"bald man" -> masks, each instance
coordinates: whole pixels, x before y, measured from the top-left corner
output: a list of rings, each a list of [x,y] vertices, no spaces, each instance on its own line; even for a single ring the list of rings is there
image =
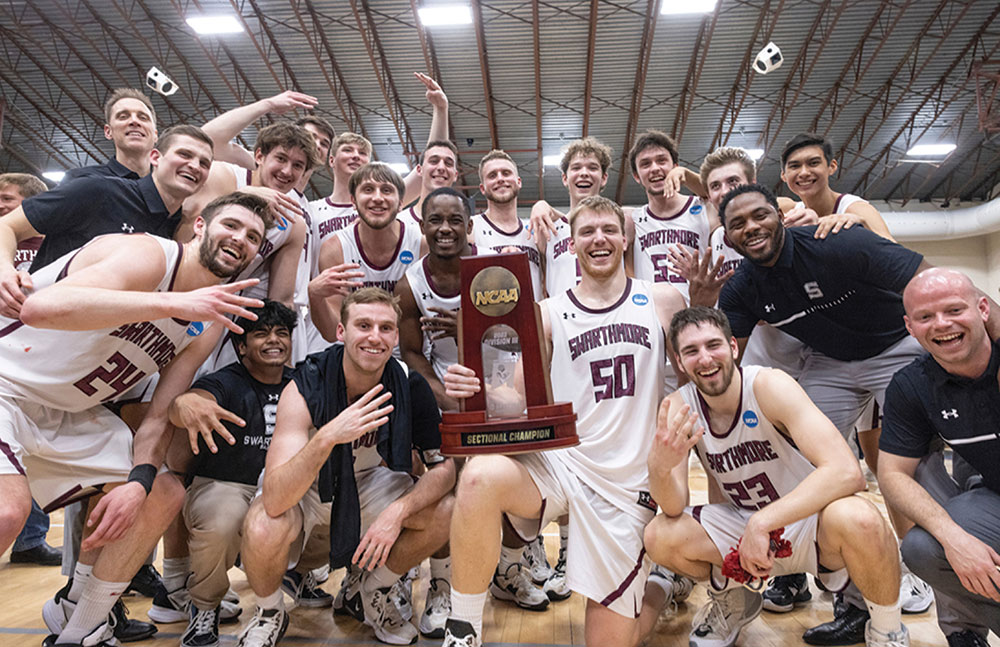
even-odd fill
[[[915,524],[902,541],[901,550],[907,566],[932,586],[938,599],[939,622],[950,646],[986,646],[988,631],[1000,632],[1000,434],[996,433],[1000,422],[1000,344],[990,340],[986,327],[991,305],[963,273],[934,267],[915,275],[903,292],[906,328],[930,355],[918,359],[895,374],[886,392],[878,478],[885,500]],[[981,475],[958,479],[958,470],[949,478],[935,446],[942,440],[954,450],[956,466],[964,461]]]

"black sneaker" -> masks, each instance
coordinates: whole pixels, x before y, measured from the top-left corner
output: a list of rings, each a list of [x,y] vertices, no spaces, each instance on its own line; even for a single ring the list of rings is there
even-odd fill
[[[471,624],[465,621],[449,618],[446,623],[445,628],[445,635],[442,647],[481,647],[481,640],[476,634],[475,630]]]
[[[988,647],[989,645],[986,637],[971,630],[967,630],[959,632],[953,632],[946,637],[948,647]]]
[[[830,646],[851,645],[865,642],[865,626],[870,618],[869,612],[848,603],[842,615],[836,617],[832,621],[819,625],[808,630],[803,635],[803,641],[811,645]]]
[[[165,593],[165,588],[161,576],[153,565],[147,564],[142,566],[132,579],[125,593],[134,592],[146,597],[152,598],[156,596],[157,592],[161,590]]]
[[[791,611],[795,606],[810,601],[812,596],[808,584],[808,579],[804,573],[775,576],[769,586],[763,594],[763,608],[768,611],[782,613]]]
[[[220,610],[218,606],[209,610],[201,610],[191,603],[190,610],[191,617],[187,629],[181,638],[180,647],[216,647],[219,643],[219,620]]]
[[[154,624],[134,619],[127,618],[129,612],[127,607],[120,598],[112,608],[112,614],[115,616],[116,622],[114,629],[114,637],[123,642],[132,642],[144,640],[157,633],[158,629]]]
[[[294,570],[288,570],[284,575],[281,586],[284,591],[288,593],[299,606],[310,608],[324,608],[332,605],[334,599],[332,595],[319,587],[311,570],[304,575]]]
[[[53,548],[44,541],[39,545],[27,550],[10,552],[10,563],[25,563],[46,566],[59,566],[62,562],[62,553],[61,549]]]

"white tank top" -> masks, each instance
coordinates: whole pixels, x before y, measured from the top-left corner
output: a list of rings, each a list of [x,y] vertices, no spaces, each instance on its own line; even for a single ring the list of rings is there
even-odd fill
[[[423,220],[417,210],[417,205],[415,204],[400,213],[398,217],[406,221],[407,224],[413,224],[418,230]]]
[[[484,253],[500,253],[506,248],[512,247],[524,252],[528,255],[534,299],[538,301],[543,299],[541,257],[531,235],[519,218],[516,231],[510,232],[503,231],[490,220],[484,212],[472,217],[474,239],[479,249]]]
[[[11,395],[26,397],[45,406],[67,411],[76,412],[113,400],[147,376],[157,372],[206,328],[201,322],[190,322],[169,318],[148,322],[133,323],[99,330],[73,331],[32,328],[15,319],[0,317],[0,375],[7,383],[0,387]],[[161,246],[165,261],[165,270],[155,292],[171,292],[184,248],[176,241],[153,237]],[[75,250],[34,273],[32,277],[35,292],[65,277],[71,261],[79,250]]]
[[[705,433],[694,448],[704,468],[734,505],[749,510],[757,510],[789,493],[814,470],[814,466],[797,450],[789,437],[778,431],[762,413],[754,392],[754,383],[763,366],[743,366],[742,371],[742,390],[740,396],[740,407],[728,429],[712,428],[709,423],[708,407],[693,383],[688,383],[680,389],[683,399],[699,417],[699,424],[705,428]]]
[[[328,197],[323,199],[314,200],[309,203],[312,217],[312,237],[316,254],[324,241],[341,230],[352,224],[357,217],[357,213],[354,205],[335,203]]]
[[[633,253],[635,278],[652,282],[668,282],[680,291],[686,302],[690,302],[688,281],[673,271],[668,262],[668,251],[676,244],[703,255],[708,248],[710,233],[709,224],[703,204],[697,197],[691,195],[678,213],[668,216],[661,216],[653,213],[648,204],[631,212],[635,228],[635,237]]]
[[[460,292],[450,295],[443,295],[433,282],[427,267],[428,256],[424,256],[420,261],[411,265],[406,272],[406,277],[414,298],[422,316],[429,317],[438,315],[429,308],[437,308],[447,310],[459,310],[461,301]],[[423,337],[423,352],[430,362],[438,378],[442,379],[449,366],[458,362],[457,341],[449,336],[432,341],[426,333]],[[473,247],[474,255],[477,248]]]
[[[637,504],[648,492],[647,458],[655,431],[656,415],[661,396],[665,358],[664,335],[652,298],[651,283],[629,279],[619,301],[607,309],[592,310],[579,303],[571,290],[543,301],[549,313],[553,348],[550,372],[554,401],[571,401],[577,416],[578,446],[557,451],[581,480],[624,511],[642,518]]]
[[[365,287],[380,287],[392,294],[396,284],[411,264],[418,259],[423,238],[419,228],[397,217],[400,227],[399,241],[391,261],[383,266],[379,266],[370,261],[362,248],[358,228],[361,224],[360,220],[337,234],[342,247],[344,262],[359,264],[364,276],[361,281]]]
[[[839,195],[835,202],[833,210],[831,214],[818,214],[821,216],[825,215],[842,214],[846,213],[848,207],[857,202],[863,202],[867,204],[867,201],[859,196],[852,194],[844,193]],[[795,203],[795,207],[805,208],[804,202],[800,201]]]
[[[547,242],[545,253],[545,284],[547,295],[551,297],[559,295],[574,287],[579,283],[581,276],[578,260],[575,254],[570,251],[569,245],[571,237],[569,222],[564,218],[560,218],[554,222],[556,233],[551,235]]]

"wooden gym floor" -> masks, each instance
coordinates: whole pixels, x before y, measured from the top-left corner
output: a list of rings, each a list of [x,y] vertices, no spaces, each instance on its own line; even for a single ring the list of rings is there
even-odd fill
[[[65,583],[59,568],[10,564],[6,554],[0,557],[0,644],[4,647],[38,647],[47,633],[41,617],[42,604]],[[584,644],[584,599],[576,593],[569,600],[551,605],[545,612],[522,611],[508,603],[489,600],[485,614],[485,637],[490,645],[543,647]],[[801,635],[804,630],[832,618],[832,608],[828,594],[821,594],[813,585],[813,600],[789,614],[764,613],[743,631],[737,645],[748,647],[788,647],[802,644]],[[332,616],[330,610],[297,608],[291,611],[291,624],[282,644],[303,647],[325,645],[341,647],[379,645],[370,629],[350,619]],[[704,586],[697,586],[688,601],[678,607],[675,614],[661,621],[646,643],[651,647],[687,647],[691,618],[706,599]],[[910,632],[912,647],[944,646],[946,641],[937,626],[934,606],[926,614],[903,616]],[[131,645],[158,647],[176,647],[186,626],[182,623],[159,625],[159,632],[153,638]],[[230,573],[233,588],[239,593],[244,610],[241,620],[246,620],[252,614],[254,597],[241,570],[233,569]],[[705,476],[695,459],[692,463],[693,497],[698,501],[705,501]],[[145,620],[151,600],[140,597],[125,597],[132,617]],[[414,614],[422,612],[428,570],[425,562],[421,577],[414,585]],[[62,543],[62,512],[53,515],[48,542],[56,547]],[[552,564],[558,551],[558,531],[554,525],[546,528],[546,546]],[[222,645],[234,645],[240,625],[223,625]],[[343,573],[336,571],[322,587],[335,594]],[[882,500],[874,483],[870,482],[867,496],[881,506]],[[990,635],[990,645],[1000,647],[1000,638]],[[441,644],[421,637],[418,644]]]

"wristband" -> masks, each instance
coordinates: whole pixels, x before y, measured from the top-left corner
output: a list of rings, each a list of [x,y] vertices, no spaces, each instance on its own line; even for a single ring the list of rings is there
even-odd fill
[[[155,478],[158,471],[154,465],[147,463],[134,466],[131,470],[128,477],[127,482],[138,482],[144,489],[147,496],[150,492]]]

